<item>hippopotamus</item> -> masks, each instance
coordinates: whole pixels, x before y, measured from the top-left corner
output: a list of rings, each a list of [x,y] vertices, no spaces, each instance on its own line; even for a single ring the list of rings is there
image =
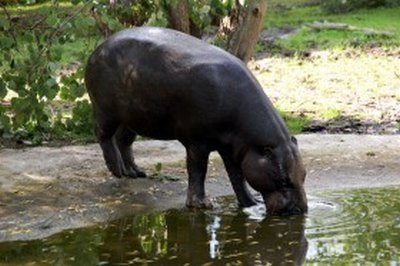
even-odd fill
[[[221,157],[240,206],[248,207],[259,203],[249,190],[247,183],[262,196],[269,214],[277,215],[306,213],[307,209],[307,200],[303,185],[305,180],[306,172],[303,165],[296,138],[292,136],[255,77],[239,59],[224,50],[189,35],[174,30],[155,27],[137,27],[117,32],[97,47],[88,60],[85,72],[85,83],[93,107],[95,123],[95,132],[103,153],[106,164],[111,173],[117,177],[125,176],[134,178],[147,176],[135,163],[131,147],[137,135],[162,140],[177,140],[186,148],[186,164],[188,175],[188,184],[186,206],[197,208],[210,208],[212,204],[205,192],[205,180],[209,155],[213,151],[217,151]]]

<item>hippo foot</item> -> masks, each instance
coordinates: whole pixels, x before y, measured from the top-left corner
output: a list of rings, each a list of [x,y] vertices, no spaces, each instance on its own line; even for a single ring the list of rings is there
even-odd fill
[[[138,169],[135,169],[131,167],[126,167],[123,165],[118,166],[120,167],[108,167],[111,172],[115,177],[119,178],[123,177],[134,178],[132,179],[139,178],[143,178],[147,177],[146,173]]]
[[[188,208],[205,209],[212,209],[213,207],[212,201],[207,197],[199,198],[195,196],[192,197],[187,199],[186,204],[186,205]]]
[[[147,174],[145,172],[138,169],[136,169],[136,173],[138,178],[143,178],[147,177]]]
[[[123,171],[123,175],[126,177],[135,179],[136,178],[143,178],[147,177],[146,173],[142,171],[137,169],[133,169],[132,167],[127,168],[129,169],[124,169]]]
[[[124,174],[120,166],[119,165],[107,163],[107,167],[114,177],[121,178]]]

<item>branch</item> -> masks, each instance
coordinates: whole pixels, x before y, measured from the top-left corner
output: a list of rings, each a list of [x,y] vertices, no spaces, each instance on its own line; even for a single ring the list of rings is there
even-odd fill
[[[88,1],[80,8],[63,22],[59,27],[55,29],[53,33],[51,34],[47,40],[47,44],[50,45],[51,45],[53,41],[55,36],[71,21],[79,14],[90,4],[91,4],[91,1]],[[40,56],[46,51],[48,47],[45,46],[40,50],[39,55]]]
[[[91,1],[88,1],[80,8],[67,19],[51,34],[48,40],[48,42],[50,45],[52,41],[56,35],[57,34],[63,29],[64,29],[65,25],[66,25],[71,21],[79,14],[90,4],[91,4]]]
[[[18,44],[15,34],[15,29],[11,30],[12,20],[12,19],[7,9],[6,10],[6,6],[2,3],[0,3],[0,5],[4,12],[10,24],[10,30],[8,30],[8,32],[11,36],[13,38],[15,45],[16,43],[17,50],[18,52]]]

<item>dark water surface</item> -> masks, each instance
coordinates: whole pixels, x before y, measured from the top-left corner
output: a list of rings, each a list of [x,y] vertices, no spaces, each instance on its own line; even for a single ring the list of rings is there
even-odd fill
[[[65,231],[47,238],[33,241],[0,243],[0,265],[303,265],[400,265],[400,187],[380,189],[350,190],[337,192],[326,192],[309,197],[310,210],[308,216],[276,217],[267,217],[262,219],[257,208],[249,209],[243,211],[237,208],[235,199],[231,197],[218,199],[218,206],[212,211],[171,210],[134,216],[91,227]]]

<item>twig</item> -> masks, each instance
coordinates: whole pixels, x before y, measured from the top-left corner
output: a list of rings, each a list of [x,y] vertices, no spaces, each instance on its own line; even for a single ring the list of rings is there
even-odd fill
[[[32,31],[37,27],[44,21],[48,18],[48,16],[46,17],[42,17],[42,19],[38,20],[35,24],[30,27],[29,30]]]
[[[91,1],[88,1],[80,8],[67,19],[56,29],[54,31],[49,37],[47,40],[47,44],[50,45],[51,45],[56,35],[71,21],[79,14],[90,4],[91,4]],[[45,52],[48,48],[49,47],[45,46],[39,51],[39,58]]]
[[[12,25],[12,19],[7,9],[6,10],[6,6],[2,3],[0,3],[0,5],[4,12],[10,24],[11,25]],[[9,33],[13,39],[15,44],[16,44],[17,50],[18,52],[18,44],[15,34],[15,29],[11,30],[11,28],[10,26],[10,30],[8,30]]]
[[[50,45],[53,39],[64,27],[66,25],[71,21],[79,14],[90,4],[91,4],[91,1],[88,1],[80,8],[67,19],[52,33],[48,39],[48,42]]]

